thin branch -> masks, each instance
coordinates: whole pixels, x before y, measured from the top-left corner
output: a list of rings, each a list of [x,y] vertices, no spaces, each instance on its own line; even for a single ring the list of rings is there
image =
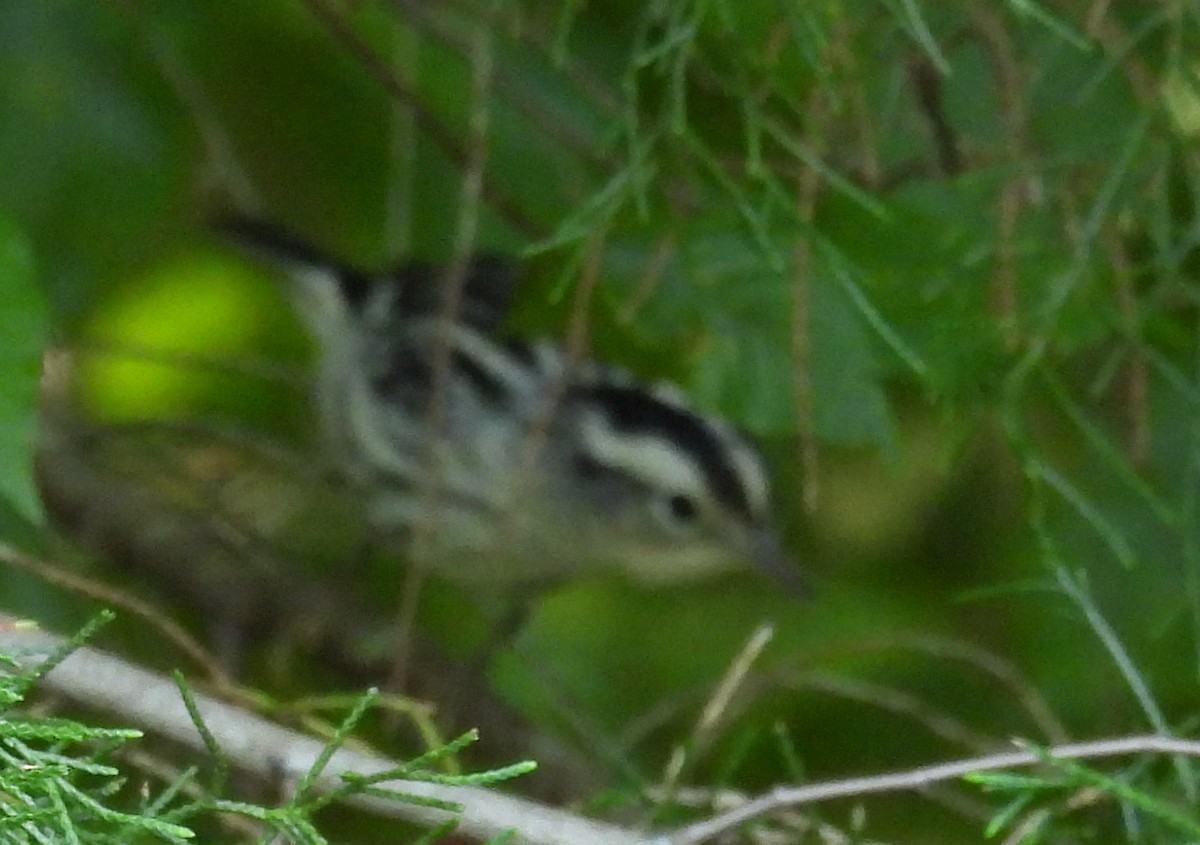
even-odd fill
[[[711,741],[717,727],[727,711],[734,696],[742,687],[754,663],[774,636],[774,626],[765,623],[758,626],[731,663],[703,709],[695,728],[686,743],[680,743],[674,748],[664,771],[661,794],[665,796],[664,801],[668,801],[677,787],[685,766],[689,761],[689,754]]]
[[[191,70],[173,41],[153,21],[140,2],[133,0],[109,0],[122,12],[132,19],[141,37],[164,80],[174,91],[193,123],[207,156],[207,167],[217,184],[226,189],[238,207],[244,209],[261,209],[262,201],[253,181],[240,163],[234,149],[234,144],[220,121],[217,110],[200,80]]]
[[[675,234],[669,231],[659,239],[630,294],[617,313],[617,323],[621,326],[630,326],[653,296],[662,281],[671,258],[678,253],[679,247]]]
[[[888,645],[901,648],[911,648],[937,658],[964,662],[996,680],[1005,687],[1022,706],[1049,743],[1066,743],[1069,738],[1067,729],[1051,708],[1047,700],[1031,681],[1022,676],[1017,667],[1010,661],[986,649],[964,641],[928,635],[896,635],[888,640]]]
[[[384,207],[383,242],[387,256],[402,256],[412,252],[414,225],[416,219],[415,198],[418,169],[419,116],[410,104],[394,96],[388,117],[389,131],[388,169]],[[391,35],[391,67],[396,76],[412,78],[416,76],[422,46],[414,33],[397,25]]]
[[[596,139],[560,110],[556,112],[554,102],[519,72],[512,61],[499,63],[496,68],[496,94],[537,134],[574,153],[589,166],[607,169],[610,163],[601,139]],[[473,48],[467,27],[452,27],[443,12],[454,4],[448,3],[432,4],[418,0],[392,0],[396,13],[415,29],[442,47],[465,59],[471,56]],[[528,28],[505,16],[511,12],[502,4],[480,7],[463,5],[457,10],[464,20],[474,20],[491,31],[503,34],[505,40],[518,50],[545,53],[545,47],[536,41]],[[595,80],[583,77],[578,63],[570,63],[554,69],[575,86],[571,92],[581,107],[612,115],[620,108],[620,102]]]
[[[493,85],[494,53],[491,33],[481,24],[476,28],[471,57],[473,70],[467,142],[451,263],[442,279],[432,362],[432,392],[426,413],[426,429],[431,433],[426,458],[429,467],[437,468],[442,431],[447,421],[448,390],[452,375],[452,333],[464,303],[464,292],[472,254],[476,244],[486,175],[488,129],[490,125],[490,93]],[[395,647],[391,684],[393,689],[404,690],[419,603],[435,532],[432,519],[425,519],[415,524],[396,628]],[[439,507],[438,472],[428,473],[419,494],[428,514],[437,514]]]
[[[547,391],[531,422],[523,441],[517,463],[516,482],[510,498],[514,501],[520,501],[524,494],[524,486],[532,476],[532,470],[549,433],[554,417],[566,396],[570,381],[587,358],[592,300],[598,284],[608,232],[608,226],[606,221],[599,224],[588,239],[583,253],[579,277],[574,287],[569,318],[563,345],[563,355],[560,375]]]
[[[1019,222],[1026,203],[1027,185],[1034,184],[1037,178],[1026,164],[1028,141],[1028,117],[1022,93],[1028,86],[1019,63],[1010,30],[1002,16],[987,4],[976,4],[970,7],[975,30],[992,64],[998,97],[1000,123],[1003,133],[1003,156],[1013,171],[999,188],[992,278],[989,291],[992,313],[997,319],[1005,348],[1011,352],[1017,350],[1020,344],[1019,326],[1020,316],[1017,239]]]
[[[1132,263],[1124,242],[1125,233],[1120,225],[1113,225],[1106,228],[1105,239],[1113,275],[1115,299],[1121,325],[1128,342],[1128,361],[1125,372],[1123,409],[1126,419],[1126,448],[1130,463],[1139,470],[1145,470],[1149,465],[1151,428],[1149,406],[1149,365],[1141,330],[1135,275]]]
[[[843,80],[843,86],[849,107],[852,135],[858,144],[858,167],[861,180],[868,190],[882,192],[884,168],[881,159],[877,123],[867,92],[867,78],[852,41],[851,18],[846,15],[839,15],[834,22],[835,34],[831,56]]]
[[[304,0],[305,4],[330,35],[342,45],[360,64],[366,73],[374,77],[391,96],[408,107],[416,117],[422,129],[429,135],[458,170],[466,168],[470,154],[466,144],[459,140],[454,130],[425,104],[412,84],[398,75],[393,68],[347,21],[335,3],[324,0]],[[538,236],[544,229],[504,192],[499,189],[483,174],[482,191],[489,203],[510,224],[521,233],[531,236]]]
[[[71,653],[39,682],[41,687],[93,708],[115,714],[123,721],[168,738],[203,754],[208,750],[187,711],[173,681],[96,649],[85,647]],[[457,830],[479,840],[513,830],[512,845],[646,845],[647,839],[638,833],[484,788],[404,781],[391,781],[373,786],[462,806]],[[202,694],[194,693],[197,709],[208,730],[230,762],[242,770],[273,782],[306,773],[322,754],[325,744]],[[26,667],[38,665],[63,644],[61,639],[24,623],[14,615],[0,612],[0,652],[13,657]],[[314,792],[325,793],[345,787],[342,772],[368,777],[399,768],[400,762],[343,748],[335,751],[313,785]],[[401,818],[430,827],[456,817],[446,810],[384,798],[376,794],[351,794],[344,802],[382,816]]]
[[[1131,656],[1116,632],[1092,599],[1085,586],[1062,564],[1055,567],[1055,576],[1064,593],[1075,603],[1110,656],[1142,709],[1147,720],[1162,736],[1170,736],[1171,729],[1143,676],[1138,670]],[[1193,771],[1178,758],[1175,762],[1181,786],[1191,800],[1196,800],[1198,789]]]
[[[821,174],[815,166],[808,165],[799,173],[796,189],[796,206],[798,218],[809,231],[798,235],[794,244],[791,289],[790,353],[792,362],[794,407],[798,424],[798,451],[802,504],[807,515],[815,514],[818,505],[820,477],[820,457],[816,427],[816,399],[813,375],[811,325],[811,283],[814,276],[810,235],[822,186]],[[808,110],[813,116],[803,140],[816,159],[824,154],[825,139],[822,133],[828,119],[829,109],[822,86],[813,84],[807,99]]]
[[[992,754],[943,762],[885,774],[777,788],[734,809],[707,820],[652,837],[484,788],[403,781],[377,784],[403,793],[460,804],[459,831],[480,839],[513,829],[513,845],[696,845],[757,817],[820,801],[919,789],[975,773],[1029,766],[1055,759],[1077,760],[1150,753],[1200,758],[1200,742],[1154,735],[1113,738]],[[203,753],[208,750],[187,712],[174,682],[99,650],[83,646],[66,657],[40,681],[40,686]],[[265,779],[302,775],[323,754],[323,743],[196,692],[195,704],[211,736],[234,766]],[[27,667],[37,666],[62,645],[62,640],[11,614],[0,612],[0,651]],[[334,753],[313,786],[318,793],[344,788],[343,772],[368,776],[398,768],[396,761],[343,748]],[[449,811],[363,794],[346,795],[346,803],[383,816],[401,818],[423,825],[439,824],[452,817]]]
[[[834,799],[922,789],[934,784],[977,773],[1036,765],[1050,759],[1079,760],[1147,753],[1200,757],[1200,742],[1153,735],[1143,735],[1065,744],[1044,749],[1019,750],[933,764],[898,772],[796,786],[779,787],[735,809],[651,840],[650,845],[696,845],[748,821],[782,809]]]
[[[978,732],[963,722],[913,693],[876,683],[819,672],[809,672],[796,685],[849,700],[861,702],[886,712],[911,719],[934,735],[948,742],[958,744],[975,753],[982,753],[995,745],[995,738]]]
[[[236,684],[220,664],[194,637],[167,615],[137,597],[51,563],[23,553],[6,543],[0,542],[0,563],[29,573],[45,581],[80,595],[86,596],[145,620],[202,669],[212,683],[226,693],[236,690]]]
[[[910,61],[908,69],[913,90],[922,115],[929,125],[937,155],[938,167],[943,176],[953,177],[963,171],[963,159],[958,143],[958,137],[946,114],[942,93],[942,77],[946,70],[941,68],[927,54],[918,54]]]
[[[204,801],[209,794],[204,786],[193,779],[183,778],[184,772],[183,768],[172,764],[151,753],[126,747],[120,750],[121,759],[146,776],[160,781],[164,786],[183,782],[179,792],[195,801]],[[226,829],[230,835],[242,837],[242,841],[259,841],[265,830],[265,825],[260,821],[245,815],[230,813],[221,813],[216,816],[217,823]]]

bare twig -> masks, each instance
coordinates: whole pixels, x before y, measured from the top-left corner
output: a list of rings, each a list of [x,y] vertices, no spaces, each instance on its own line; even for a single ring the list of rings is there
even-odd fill
[[[560,377],[550,386],[530,425],[517,462],[517,485],[512,498],[519,501],[522,495],[521,485],[531,478],[531,471],[549,432],[555,416],[567,392],[571,379],[588,356],[590,314],[593,296],[597,287],[607,238],[607,225],[600,225],[588,239],[583,256],[579,279],[574,287],[569,320],[563,346],[563,362]]]
[[[845,655],[874,654],[895,649],[910,650],[941,661],[953,661],[967,664],[999,683],[1027,713],[1040,734],[1041,740],[1048,744],[1061,744],[1069,741],[1070,737],[1067,729],[1053,711],[1045,698],[1028,678],[1023,677],[1017,666],[1007,659],[981,646],[956,638],[889,630],[877,637],[855,638],[852,644],[832,644],[827,654]],[[789,668],[785,663],[774,670],[773,675],[779,683],[804,684],[809,670],[809,663]]]
[[[1084,615],[1089,625],[1108,653],[1140,705],[1147,720],[1161,736],[1169,736],[1171,731],[1165,715],[1155,699],[1144,677],[1138,669],[1117,633],[1102,613],[1084,584],[1063,565],[1056,565],[1055,570],[1056,579],[1063,591],[1076,605]],[[1195,800],[1200,793],[1192,768],[1184,764],[1183,759],[1175,758],[1175,768],[1182,788],[1191,800]]]
[[[1110,3],[1098,2],[1093,4],[1084,21],[1085,32],[1099,43],[1106,53],[1123,74],[1137,100],[1145,107],[1158,104],[1162,95],[1158,72],[1136,51],[1129,49],[1132,39],[1131,34],[1121,21],[1121,17],[1111,14]]]
[[[909,64],[909,72],[914,92],[922,114],[929,125],[936,150],[939,169],[944,176],[955,176],[963,170],[963,159],[958,143],[958,137],[946,114],[942,96],[942,71],[928,55],[922,53],[915,56]]]
[[[888,639],[888,645],[904,648],[909,647],[932,656],[964,662],[990,676],[1003,685],[1024,708],[1047,742],[1061,744],[1067,742],[1069,738],[1067,729],[1053,711],[1045,698],[1032,682],[1023,676],[1013,663],[999,655],[979,646],[959,640],[929,635],[909,636],[899,635]]]
[[[652,297],[663,279],[667,265],[672,257],[678,250],[675,234],[669,232],[660,238],[628,298],[622,305],[617,315],[618,324],[624,326],[631,325],[642,310]]]
[[[207,166],[216,182],[228,191],[237,206],[243,209],[261,209],[262,202],[252,180],[238,160],[232,141],[222,125],[215,108],[199,78],[195,75],[166,33],[153,23],[151,16],[134,0],[109,0],[133,20],[145,45],[167,84],[172,87],[193,122],[207,157]]]
[[[1118,224],[1106,227],[1104,237],[1113,270],[1116,303],[1128,347],[1128,361],[1125,373],[1125,401],[1122,409],[1125,413],[1127,453],[1131,464],[1137,469],[1144,469],[1149,465],[1151,428],[1149,416],[1149,371],[1148,358],[1141,334],[1139,310],[1132,263],[1124,242],[1124,232]]]
[[[1020,343],[1017,262],[1017,229],[1027,193],[1026,186],[1035,178],[1025,165],[1028,140],[1027,119],[1023,93],[1027,85],[1016,56],[1016,50],[1006,21],[986,4],[976,4],[971,7],[974,26],[993,65],[1000,106],[1000,123],[1003,129],[1004,156],[1014,173],[1001,184],[998,201],[994,264],[990,295],[993,314],[998,318],[1003,340],[1007,349],[1016,350]]]
[[[995,739],[974,730],[968,725],[913,693],[869,681],[836,676],[828,673],[813,672],[806,674],[800,682],[802,686],[848,700],[862,702],[889,713],[910,718],[939,738],[962,746],[979,754],[995,746]]]
[[[1050,759],[1077,760],[1150,753],[1200,758],[1200,742],[1159,735],[1140,735],[1058,745],[1043,749],[1026,748],[927,765],[896,772],[795,786],[782,786],[709,819],[652,837],[484,788],[402,781],[378,786],[462,805],[458,829],[468,836],[483,837],[514,829],[516,845],[696,845],[751,819],[822,801],[920,789],[975,773],[1035,765]],[[84,646],[66,657],[41,680],[42,687],[88,706],[116,714],[119,718],[203,753],[207,749],[182,703],[174,682],[98,650]],[[202,694],[195,694],[198,712],[225,755],[236,767],[264,778],[307,772],[322,752],[322,743]],[[63,645],[61,639],[0,611],[0,650],[26,666],[35,666]],[[343,748],[334,753],[313,786],[319,792],[343,787],[342,772],[370,775],[397,768],[396,761]],[[429,825],[447,820],[448,811],[362,794],[346,796],[345,802],[377,814]]]
[[[1036,765],[1050,759],[1078,760],[1146,753],[1167,754],[1200,758],[1200,742],[1155,735],[1141,735],[1059,745],[1042,750],[1024,749],[938,763],[898,772],[797,786],[779,787],[735,809],[651,840],[650,845],[696,845],[752,819],[787,808],[834,799],[922,789],[936,783],[961,778],[970,774]]]
[[[180,790],[182,794],[194,800],[200,801],[207,797],[205,787],[194,780],[183,777],[183,768],[172,764],[151,753],[126,747],[121,750],[121,758],[146,776],[166,784],[182,784]],[[230,813],[217,814],[217,822],[232,835],[242,837],[247,841],[260,841],[266,826],[260,821],[247,816]]]
[[[742,686],[754,663],[774,636],[774,627],[764,623],[756,629],[727,669],[725,674],[705,706],[687,744],[679,744],[673,750],[664,772],[661,793],[669,800],[678,783],[690,753],[710,741],[722,717],[726,712],[734,695]]]
[[[1102,26],[1108,14],[1111,0],[1094,0],[1084,17],[1084,32],[1090,37],[1098,37]]]
[[[883,181],[883,168],[879,148],[876,118],[868,99],[866,77],[852,41],[851,16],[844,14],[837,16],[834,24],[836,33],[830,53],[844,79],[843,86],[849,106],[853,137],[858,143],[858,167],[863,184],[871,190],[881,190]]]
[[[816,403],[811,344],[811,309],[812,249],[808,237],[803,234],[796,239],[793,250],[792,307],[790,341],[793,375],[794,404],[798,422],[798,445],[801,481],[801,498],[806,514],[815,514],[819,496],[819,453],[816,426]],[[799,173],[796,199],[798,218],[811,229],[822,184],[821,176],[816,167],[808,166]],[[822,155],[825,140],[822,134],[828,118],[829,111],[821,85],[813,85],[806,102],[812,118],[805,142],[816,159]]]
[[[430,435],[427,456],[430,471],[419,493],[430,515],[438,510],[437,456],[447,411],[447,392],[452,374],[453,328],[462,309],[465,283],[477,237],[485,179],[488,129],[490,123],[489,94],[492,86],[494,59],[490,33],[481,23],[477,28],[472,50],[473,82],[471,91],[468,136],[452,260],[441,282],[441,296],[432,362],[432,388],[426,422]],[[404,690],[411,644],[433,531],[431,519],[416,523],[398,618],[392,685],[394,689]]]
[[[118,714],[121,719],[204,753],[207,748],[186,710],[174,682],[104,652],[84,646],[66,657],[41,680],[41,687],[97,709]],[[461,805],[458,831],[480,839],[515,829],[514,845],[645,845],[646,838],[637,833],[484,788],[403,781],[376,784],[380,788]],[[238,769],[272,780],[309,771],[323,751],[322,743],[202,694],[194,693],[198,712],[224,754]],[[28,667],[40,663],[63,644],[59,638],[24,623],[15,616],[0,612],[0,652],[12,656]],[[398,768],[397,761],[344,748],[335,751],[313,786],[320,793],[344,787],[342,772],[369,776]],[[424,825],[439,824],[454,816],[450,811],[359,793],[345,798],[347,803],[384,816],[402,818]]]
[[[16,568],[77,594],[92,598],[145,620],[156,629],[177,648],[200,667],[211,682],[224,691],[234,691],[236,685],[217,660],[181,626],[162,612],[133,595],[93,580],[52,563],[23,553],[0,541],[0,564]]]
[[[574,153],[587,165],[608,168],[609,162],[601,141],[591,136],[588,130],[561,112],[539,87],[531,84],[509,61],[496,67],[496,92],[537,134]],[[413,28],[440,45],[464,58],[469,58],[473,49],[466,27],[457,27],[450,24],[443,13],[452,3],[432,4],[418,0],[391,0],[397,12]],[[498,34],[518,49],[545,53],[545,47],[532,38],[528,30],[511,19],[513,10],[501,4],[468,7],[461,3],[458,11],[463,18],[472,20]],[[570,63],[556,69],[575,85],[572,92],[582,107],[615,113],[620,107],[620,102],[594,79],[585,77],[578,63]]]
[[[388,177],[386,186],[383,237],[386,256],[401,256],[411,252],[415,217],[415,195],[418,172],[419,117],[411,104],[393,96],[389,117]],[[391,66],[396,76],[414,78],[419,64],[418,59],[422,46],[413,32],[397,26],[391,37]]]
[[[419,94],[409,82],[401,77],[349,23],[336,5],[328,0],[304,0],[305,4],[331,35],[353,55],[367,73],[374,77],[390,95],[410,108],[421,126],[457,167],[465,169],[470,155],[467,145],[459,141],[454,131],[423,102]],[[506,221],[519,231],[532,236],[540,234],[542,227],[530,218],[522,208],[506,194],[495,187],[484,177],[481,188],[488,201]]]

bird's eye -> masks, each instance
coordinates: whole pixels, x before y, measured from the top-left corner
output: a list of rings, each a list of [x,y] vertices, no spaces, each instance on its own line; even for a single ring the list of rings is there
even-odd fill
[[[696,523],[699,516],[699,508],[695,499],[686,495],[675,493],[660,499],[658,509],[660,518],[669,528],[677,530],[692,528]]]
[[[697,508],[695,502],[690,498],[683,495],[677,494],[669,497],[668,502],[669,509],[673,518],[682,523],[688,523],[694,520],[697,515]]]

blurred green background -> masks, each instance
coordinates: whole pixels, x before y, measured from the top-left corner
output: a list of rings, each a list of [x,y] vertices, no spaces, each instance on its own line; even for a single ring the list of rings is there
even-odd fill
[[[525,258],[514,333],[562,335],[576,308],[581,268],[598,259],[601,276],[586,311],[593,353],[644,376],[677,380],[703,409],[725,415],[756,438],[770,459],[787,543],[816,586],[816,600],[798,603],[744,572],[675,591],[647,591],[607,578],[552,590],[489,669],[494,690],[525,717],[598,762],[591,787],[615,788],[621,805],[659,778],[671,747],[686,738],[705,699],[758,622],[773,621],[777,633],[711,743],[697,747],[684,781],[752,790],[795,775],[795,758],[809,779],[889,769],[1000,746],[1012,735],[1041,741],[1193,727],[1200,665],[1200,444],[1197,324],[1197,11],[1184,4],[831,2],[408,3],[403,0],[199,0],[177,3],[10,0],[0,5],[0,422],[0,539],[64,559],[44,530],[31,476],[36,384],[44,342],[72,351],[64,383],[43,377],[55,408],[68,396],[89,430],[84,481],[62,471],[73,513],[101,502],[74,539],[91,554],[68,560],[93,576],[160,599],[201,636],[213,637],[213,600],[238,557],[215,564],[194,540],[219,519],[252,524],[273,548],[272,578],[342,577],[389,608],[399,587],[396,561],[363,562],[346,506],[260,457],[267,443],[301,466],[313,443],[303,387],[310,347],[274,280],[206,232],[206,216],[235,206],[256,211],[369,268],[409,255],[444,261],[471,226],[475,245]],[[987,795],[960,802],[894,798],[865,803],[864,837],[913,842],[977,842],[990,811]],[[273,608],[271,649],[245,654],[243,681],[284,695],[308,695],[362,680],[281,659],[306,611]],[[97,604],[24,573],[0,570],[9,608],[61,626],[84,619]],[[423,615],[425,632],[456,654],[480,637],[477,621],[461,622],[462,599],[432,584]],[[1112,804],[1071,811],[1054,794],[1042,800],[1076,841],[1133,829]],[[178,666],[181,657],[126,617],[112,637],[147,662]],[[170,528],[146,543],[121,536],[157,520],[156,500],[171,510]],[[211,497],[205,483],[243,477],[259,492]],[[1138,772],[1172,799],[1185,788],[1164,771]],[[849,827],[853,807],[833,804],[828,820]],[[469,170],[484,176],[477,202],[463,186]],[[1147,823],[1138,841],[1174,841]],[[387,650],[364,632],[363,651]],[[156,547],[169,562],[145,564]]]

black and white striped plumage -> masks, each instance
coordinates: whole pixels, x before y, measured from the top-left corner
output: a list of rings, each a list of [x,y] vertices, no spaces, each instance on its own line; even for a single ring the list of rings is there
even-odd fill
[[[282,266],[291,278],[291,294],[316,341],[319,359],[316,392],[319,416],[340,469],[362,489],[375,529],[404,543],[420,532],[429,569],[459,582],[493,585],[557,580],[601,566],[617,566],[645,583],[682,581],[753,561],[791,587],[799,582],[770,529],[769,483],[757,453],[725,422],[691,410],[681,392],[669,384],[641,385],[625,372],[586,361],[569,369],[561,350],[546,341],[529,344],[497,340],[494,334],[506,311],[516,272],[509,261],[477,256],[467,269],[459,318],[448,326],[439,316],[439,270],[417,262],[373,276],[351,268],[270,225],[239,219],[221,225],[228,234]]]

